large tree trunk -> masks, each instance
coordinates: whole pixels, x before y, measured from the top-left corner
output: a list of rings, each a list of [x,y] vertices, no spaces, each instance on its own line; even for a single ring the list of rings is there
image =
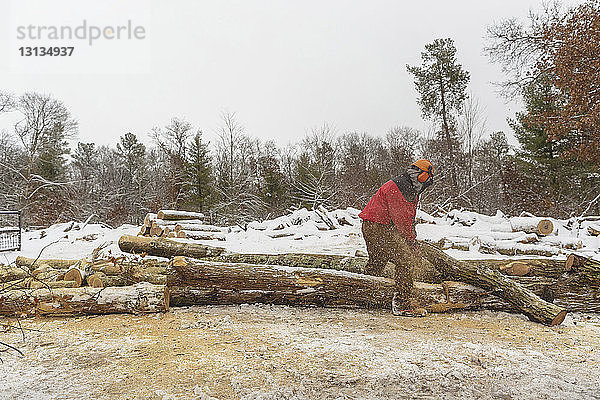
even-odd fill
[[[450,257],[442,251],[432,245],[425,243],[421,243],[421,252],[434,266],[455,279],[489,290],[496,294],[516,307],[531,320],[551,326],[561,324],[568,312],[563,308],[545,301],[533,293],[502,274],[483,265],[473,266]]]
[[[171,292],[173,305],[262,303],[296,305],[315,305],[329,307],[349,307],[390,308],[395,288],[395,281],[391,279],[339,271],[309,268],[242,264],[191,260],[183,257],[175,257],[171,263],[177,273],[169,276],[168,281]],[[455,309],[477,310],[482,309],[500,310],[514,312],[520,310],[507,301],[502,300],[490,293],[467,284],[454,282],[444,282],[440,284],[431,284],[416,282],[412,294],[419,305],[433,312],[443,312]],[[547,295],[547,286],[551,283],[545,278],[533,278],[524,277],[518,278],[522,284],[542,296]]]
[[[88,287],[57,289],[38,289],[30,291],[16,290],[0,293],[0,315],[32,315],[36,314],[49,315],[105,314],[110,313],[140,313],[163,312],[169,309],[169,291],[166,286],[143,283],[132,286],[103,288],[92,288]]]
[[[176,256],[183,256],[197,258],[216,256],[221,254],[226,250],[222,248],[192,243],[180,242],[164,238],[151,238],[123,235],[119,241],[119,246],[122,251],[137,254],[145,254],[162,257],[169,258]]]
[[[274,266],[225,263],[194,260],[183,257],[176,257],[170,262],[178,275],[169,277],[169,287],[194,287],[211,291],[214,303],[229,302],[224,300],[223,295],[228,293],[242,302],[262,302],[274,304],[307,305],[314,305],[330,307],[345,306],[376,308],[388,306],[395,287],[394,281],[385,278],[363,275],[342,271]]]
[[[319,268],[341,270],[363,274],[369,258],[337,255],[298,253],[284,253],[282,254],[227,254],[205,259],[215,261],[230,263],[244,263],[268,265],[282,265],[307,268]],[[536,259],[502,260],[489,259],[485,260],[468,260],[462,261],[470,265],[484,265],[508,275],[525,276],[536,276],[557,278],[566,272],[563,261],[548,259]],[[414,279],[418,281],[433,283],[439,283],[447,278],[430,263],[426,262],[419,266],[415,266]],[[394,264],[388,263],[381,276],[394,279]]]

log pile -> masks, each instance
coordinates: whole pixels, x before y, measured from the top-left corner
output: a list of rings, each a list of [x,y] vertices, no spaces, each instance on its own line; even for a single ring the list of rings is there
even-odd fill
[[[1,273],[2,285],[12,284],[11,290],[0,290],[0,314],[69,314],[115,312],[145,312],[165,310],[169,305],[262,303],[340,307],[389,307],[394,290],[394,281],[388,277],[375,277],[362,274],[367,259],[363,257],[303,254],[228,254],[222,249],[195,243],[182,243],[168,239],[123,236],[119,243],[121,250],[143,256],[141,257],[88,261],[84,260],[34,260],[21,257],[17,260],[18,267]],[[565,262],[554,260],[512,260],[456,261],[433,246],[422,244],[422,252],[430,262],[421,274],[429,282],[417,282],[412,295],[417,303],[432,312],[444,312],[458,309],[471,310],[489,309],[523,313],[533,320],[549,325],[559,324],[567,311],[600,311],[600,290],[587,290],[600,285],[600,262],[574,255]],[[156,286],[152,293],[163,291],[163,299],[125,305],[97,306],[90,300],[103,289],[126,293],[137,290],[132,288],[141,283]],[[14,280],[43,282],[43,287],[14,286]],[[141,304],[155,304],[161,301],[167,306],[144,308]],[[167,261],[153,260],[145,255],[154,255],[171,259]],[[72,301],[82,296],[88,300],[85,306]],[[58,293],[54,302],[49,300],[50,293]],[[24,304],[18,311],[15,307],[15,301]],[[82,287],[78,287],[80,277],[72,271],[80,272]]]
[[[595,232],[594,225],[597,217],[575,218],[568,220],[560,220],[544,217],[537,217],[527,213],[518,217],[507,217],[499,212],[494,216],[488,216],[472,212],[453,210],[443,217],[431,217],[422,212],[420,221],[441,226],[437,229],[433,230],[423,225],[427,237],[434,238],[431,242],[444,249],[454,249],[464,251],[475,251],[485,254],[497,254],[509,256],[537,256],[552,257],[558,255],[567,255],[576,250],[595,250],[597,246],[594,238]]]
[[[153,237],[176,238],[185,238],[197,240],[225,240],[224,233],[228,232],[227,228],[218,227],[213,225],[204,224],[204,216],[202,213],[174,210],[160,210],[156,213],[149,213],[145,216],[143,224],[137,236]]]
[[[90,262],[86,260],[36,259],[17,257],[14,267],[0,268],[0,315],[17,315],[21,316],[40,315],[72,315],[87,314],[160,312],[168,310],[170,301],[167,285],[168,263],[154,260],[129,261],[124,259],[107,259]]]
[[[148,312],[140,305],[113,305],[103,308],[88,302],[86,308],[76,302],[90,293],[95,298],[106,289],[135,293],[135,285],[153,285],[163,290],[163,307],[150,307],[158,311],[167,309],[169,305],[262,303],[330,307],[389,307],[394,290],[393,264],[387,266],[382,277],[363,275],[368,258],[313,254],[231,254],[223,248],[177,239],[177,235],[205,239],[210,235],[223,235],[232,229],[205,225],[200,215],[172,210],[162,210],[155,214],[148,214],[139,236],[121,236],[119,249],[134,256],[98,260],[35,260],[18,257],[15,268],[0,272],[0,314],[10,315],[18,312],[13,303],[21,300],[25,314],[42,313]],[[441,232],[451,232],[434,226],[443,223],[453,226],[452,236],[444,236],[437,246],[422,242],[421,248],[427,262],[415,267],[416,284],[413,293],[415,302],[432,312],[490,309],[524,313],[532,320],[548,325],[560,324],[568,311],[600,311],[600,262],[578,255],[569,255],[566,262],[553,259],[473,260],[457,261],[438,248],[455,248],[492,254],[523,255],[555,255],[582,247],[580,240],[564,234],[566,229],[574,232],[574,224],[531,216],[507,218],[499,214],[493,217],[457,211],[448,215],[446,223],[421,212],[421,219],[428,227]],[[244,229],[263,232],[266,240],[308,233],[359,225],[355,210],[330,212],[323,209],[308,211],[303,209],[271,221],[249,223]],[[54,309],[47,311],[51,292],[66,293],[56,297]],[[589,237],[596,241],[589,228],[592,224],[586,221],[585,230],[580,223],[580,232],[590,232]],[[16,293],[29,293],[26,300]],[[159,261],[147,256],[159,257],[166,260]],[[487,230],[480,229],[483,220]]]

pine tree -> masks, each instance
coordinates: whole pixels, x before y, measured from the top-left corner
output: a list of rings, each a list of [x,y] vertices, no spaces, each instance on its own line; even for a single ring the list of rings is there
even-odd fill
[[[407,65],[408,72],[414,75],[416,88],[420,96],[418,102],[421,108],[422,113],[425,118],[441,122],[441,133],[445,141],[447,154],[450,158],[450,165],[447,166],[451,174],[451,181],[456,191],[458,187],[457,168],[455,164],[456,154],[459,150],[456,144],[456,123],[455,113],[459,111],[464,101],[467,97],[466,90],[470,77],[469,73],[463,70],[462,66],[456,60],[456,50],[453,39],[446,39],[437,39],[425,46],[425,51],[421,53],[422,63],[421,67],[415,67]]]
[[[185,167],[186,182],[184,189],[186,196],[186,203],[201,212],[205,212],[210,207],[214,200],[214,178],[211,163],[211,158],[208,149],[208,145],[202,141],[202,133],[198,132],[193,138],[188,151],[188,160]]]

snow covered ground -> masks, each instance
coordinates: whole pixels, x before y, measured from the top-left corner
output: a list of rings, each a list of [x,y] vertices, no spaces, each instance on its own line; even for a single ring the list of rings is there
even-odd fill
[[[0,353],[0,399],[199,399],[417,399],[591,399],[600,397],[600,319],[579,315],[569,316],[563,325],[551,328],[530,322],[516,315],[483,312],[473,313],[435,314],[424,318],[399,318],[384,310],[346,310],[257,305],[176,308],[165,314],[136,316],[119,315],[73,318],[30,319],[22,321],[26,339],[16,327],[0,335],[0,339],[18,345],[26,356],[20,357],[13,353]]]
[[[600,318],[596,315],[569,315],[561,326],[550,328],[531,322],[518,315],[492,312],[440,314],[422,318],[398,318],[385,311],[296,308],[263,305],[192,307],[174,309],[163,315],[111,315],[75,318],[39,318],[20,321],[22,331],[14,319],[0,319],[0,341],[15,345],[24,352],[24,358],[11,351],[0,352],[0,399],[386,399],[390,398],[505,399],[565,399],[600,398]],[[247,231],[237,227],[223,227],[224,240],[201,241],[234,252],[257,253],[301,252],[352,255],[358,250],[365,251],[356,209],[325,212],[301,210],[273,220],[248,224]],[[138,226],[123,226],[113,230],[92,223],[83,228],[67,223],[23,234],[23,251],[0,254],[0,263],[9,264],[18,256],[77,259],[88,256],[94,249],[108,242],[103,253],[121,255],[116,242],[122,234],[138,234]],[[430,221],[417,226],[418,238],[438,242],[443,238],[470,243],[467,251],[448,249],[448,253],[457,258],[504,258],[509,256],[479,252],[481,242],[519,240],[520,236],[508,233],[506,216],[465,215],[462,211],[460,217],[444,218],[421,217]],[[541,239],[534,245],[552,249],[553,257],[560,258],[573,251],[599,259],[599,237],[588,235],[584,229],[566,229],[567,221],[556,221],[557,232]]]

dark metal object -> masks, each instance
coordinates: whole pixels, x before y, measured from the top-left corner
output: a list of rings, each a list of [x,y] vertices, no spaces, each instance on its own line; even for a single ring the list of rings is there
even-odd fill
[[[22,220],[20,211],[0,211],[0,251],[6,251],[21,250],[22,242],[22,234],[21,232]]]

